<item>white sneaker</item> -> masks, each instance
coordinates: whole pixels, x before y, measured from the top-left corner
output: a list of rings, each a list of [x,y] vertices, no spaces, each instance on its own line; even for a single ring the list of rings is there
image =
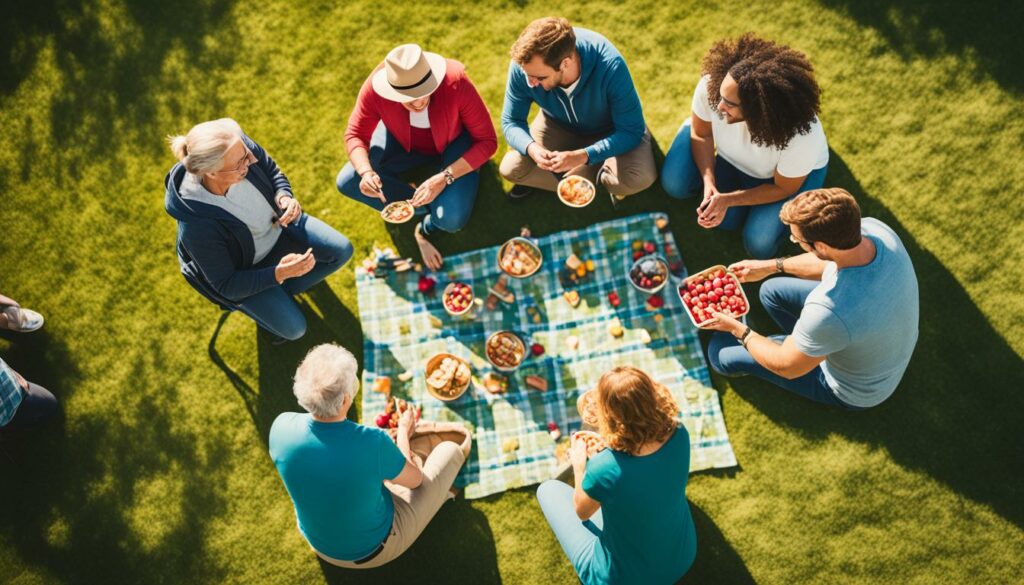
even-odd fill
[[[4,311],[8,317],[8,329],[17,332],[27,333],[40,329],[44,323],[44,317],[39,313],[32,310],[19,307],[9,307]],[[13,320],[12,316],[17,316]]]

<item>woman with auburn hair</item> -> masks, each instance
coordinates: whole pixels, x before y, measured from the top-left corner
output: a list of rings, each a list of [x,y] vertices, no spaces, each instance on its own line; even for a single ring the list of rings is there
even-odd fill
[[[605,373],[597,384],[598,429],[608,448],[589,456],[585,442],[574,436],[569,452],[574,478],[574,488],[558,480],[545,481],[538,489],[538,499],[543,513],[583,584],[627,583],[673,583],[688,571],[696,555],[696,532],[685,495],[689,470],[690,448],[688,433],[677,421],[678,406],[667,389],[636,368],[623,365]]]

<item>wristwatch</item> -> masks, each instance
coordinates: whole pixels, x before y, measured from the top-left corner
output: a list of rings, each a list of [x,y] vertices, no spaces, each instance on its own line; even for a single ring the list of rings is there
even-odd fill
[[[783,257],[778,257],[775,259],[776,269],[776,273],[785,273],[783,262],[785,258]]]
[[[454,183],[455,179],[454,175],[451,170],[451,167],[447,167],[443,171],[444,176],[446,185],[451,185]]]
[[[753,333],[751,327],[747,326],[744,331],[738,339],[741,345],[746,349],[747,338]]]

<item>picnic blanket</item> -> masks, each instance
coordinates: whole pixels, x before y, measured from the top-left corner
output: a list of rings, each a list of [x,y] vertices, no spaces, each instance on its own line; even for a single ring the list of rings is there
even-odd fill
[[[457,280],[471,285],[477,298],[484,298],[501,274],[497,261],[497,246],[447,257],[443,271],[432,276],[438,281],[435,295],[424,295],[417,290],[420,274],[413,270],[376,277],[362,265],[356,269],[359,310],[364,336],[362,415],[369,425],[386,404],[385,395],[371,391],[375,378],[389,376],[393,395],[423,406],[422,419],[463,422],[474,432],[472,454],[455,482],[472,499],[552,478],[570,433],[582,427],[576,404],[579,395],[595,386],[602,373],[619,364],[638,367],[669,388],[680,405],[680,419],[691,435],[691,471],[736,466],[736,460],[727,433],[717,392],[712,387],[697,335],[675,292],[676,277],[660,293],[665,303],[659,310],[647,306],[648,296],[630,286],[627,273],[632,265],[636,242],[651,242],[681,266],[672,234],[655,226],[660,214],[642,214],[535,239],[544,257],[540,271],[526,279],[509,279],[509,289],[517,296],[514,304],[499,303],[494,311],[479,306],[470,316],[450,317],[442,307],[441,292],[446,283]],[[483,350],[488,335],[500,330],[513,330],[528,344],[539,343],[546,349],[542,356],[530,357],[509,377],[508,392],[497,395],[485,391],[479,379],[492,370]],[[439,401],[426,391],[424,369],[427,359],[442,351],[467,359],[473,369],[474,381],[463,396],[452,402]],[[559,273],[571,254],[593,262],[594,271],[574,287],[582,298],[575,309],[564,298]],[[550,383],[545,393],[525,387],[524,378],[530,374],[542,376]],[[617,320],[625,332],[620,338],[611,335],[608,328]],[[615,309],[607,295],[614,290],[622,301]],[[562,435],[557,442],[549,431],[549,423],[555,424]]]

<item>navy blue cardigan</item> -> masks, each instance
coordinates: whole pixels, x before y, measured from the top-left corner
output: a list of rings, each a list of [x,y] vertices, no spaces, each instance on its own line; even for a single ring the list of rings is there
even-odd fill
[[[205,297],[222,308],[234,310],[243,299],[278,285],[275,276],[275,266],[253,269],[255,248],[251,232],[245,224],[221,208],[180,197],[179,189],[187,171],[182,164],[178,162],[165,177],[165,209],[177,222],[177,234],[176,247],[181,271],[188,283]],[[274,199],[279,192],[293,197],[290,182],[266,151],[247,136],[243,135],[242,140],[256,158],[256,162],[250,165],[246,178],[257,188],[279,215],[283,212]]]

